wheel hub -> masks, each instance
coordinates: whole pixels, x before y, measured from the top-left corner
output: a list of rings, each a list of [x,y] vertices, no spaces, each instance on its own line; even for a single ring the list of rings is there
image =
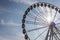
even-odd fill
[[[55,25],[55,22],[51,22],[50,27],[55,27],[56,23]]]

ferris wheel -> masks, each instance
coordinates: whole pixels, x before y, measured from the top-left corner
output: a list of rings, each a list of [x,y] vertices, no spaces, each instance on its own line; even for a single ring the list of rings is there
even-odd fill
[[[25,12],[25,14],[23,16],[22,23],[22,27],[25,40],[60,40],[60,9],[57,7],[51,4],[43,2],[38,2],[40,3],[31,4],[33,5],[29,6]]]

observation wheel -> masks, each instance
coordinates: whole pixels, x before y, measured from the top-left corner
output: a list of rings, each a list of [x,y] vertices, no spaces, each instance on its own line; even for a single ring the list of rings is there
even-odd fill
[[[31,4],[33,5],[29,6],[30,7],[26,9],[28,10],[26,10],[24,15],[23,16],[22,23],[22,27],[25,40],[60,40],[60,9],[57,7],[51,4],[42,2],[38,2],[40,3]]]

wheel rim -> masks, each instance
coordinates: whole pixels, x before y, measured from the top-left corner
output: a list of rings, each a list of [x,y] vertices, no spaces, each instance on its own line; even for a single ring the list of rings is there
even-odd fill
[[[59,21],[60,17],[59,19],[60,14],[58,13],[60,13],[60,9],[53,5],[48,3],[40,2],[38,3],[36,3],[32,5],[26,10],[24,16],[23,14],[22,25],[23,33],[25,36],[25,40],[40,40],[38,39],[45,40],[59,40],[60,38],[59,39],[60,34],[59,27],[60,22]]]

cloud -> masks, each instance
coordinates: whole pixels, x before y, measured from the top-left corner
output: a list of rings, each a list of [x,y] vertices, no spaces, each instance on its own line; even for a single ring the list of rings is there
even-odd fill
[[[0,28],[0,40],[25,40],[24,37],[24,36],[21,31],[21,30],[20,26],[19,28],[14,27],[12,28],[13,27],[9,28],[11,27],[7,28],[5,30],[5,28],[1,30]],[[2,30],[3,30],[3,31],[2,32]]]
[[[19,14],[24,13],[20,10],[16,9],[11,9],[11,10],[6,8],[0,7],[0,14],[7,12],[8,13]]]
[[[20,28],[13,27],[15,28],[10,29],[12,28],[8,28],[8,30],[4,28],[4,30],[2,29],[4,32],[0,31],[0,40],[25,40],[24,37],[24,36],[21,32],[21,28],[19,27]],[[2,19],[1,18],[0,23],[2,25],[4,25],[11,26],[9,25],[14,26],[20,26],[22,24],[18,23],[12,21],[14,20],[11,20],[6,22]],[[1,35],[2,34],[4,35]]]
[[[25,40],[24,37],[24,35],[20,32],[15,35],[17,36],[11,36],[9,35],[5,36],[0,36],[0,40]]]
[[[18,23],[14,22],[11,20],[7,22],[6,22],[2,19],[0,23],[2,25],[13,26],[20,26],[21,24],[22,23]]]
[[[19,39],[17,40],[25,40],[24,37],[24,35],[20,32],[16,33],[17,36],[15,36]]]
[[[35,0],[10,0],[8,1],[13,1],[17,3],[20,3],[18,2],[22,3],[31,5],[32,4],[39,1]]]
[[[5,38],[1,36],[0,36],[0,40],[9,40]]]
[[[3,11],[4,12],[12,13],[12,11],[2,7],[0,7],[0,15]]]

